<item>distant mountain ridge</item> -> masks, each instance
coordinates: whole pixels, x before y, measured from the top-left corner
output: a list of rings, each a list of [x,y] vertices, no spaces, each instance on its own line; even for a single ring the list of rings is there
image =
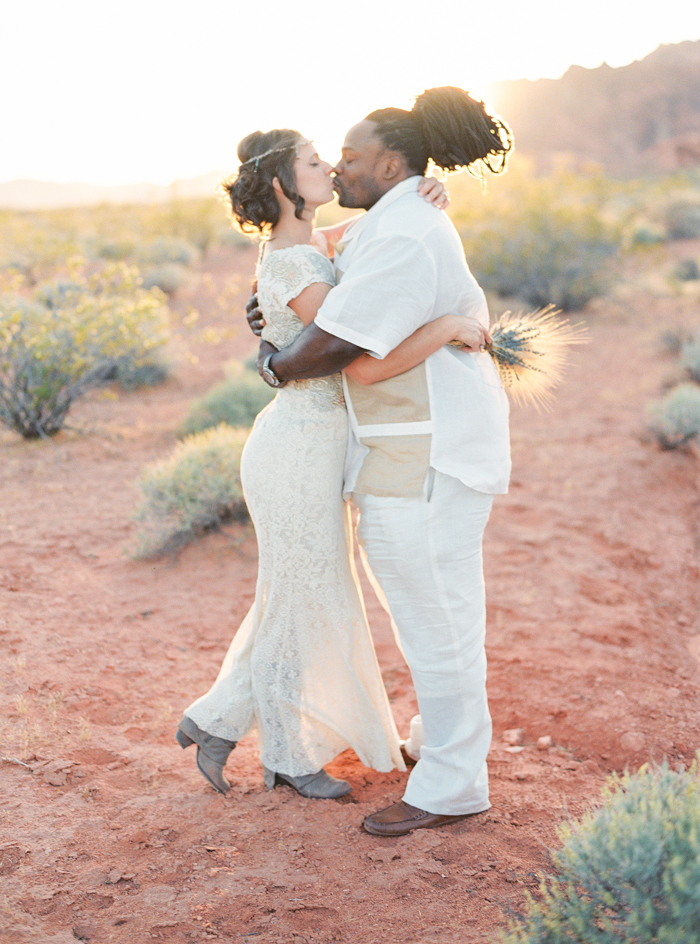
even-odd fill
[[[559,79],[520,80],[496,83],[488,89],[487,101],[512,125],[518,152],[530,156],[539,169],[548,169],[561,154],[569,157],[578,165],[593,161],[609,172],[619,174],[675,170],[700,166],[700,41],[661,46],[643,59],[615,69],[605,64],[595,69],[573,66]],[[145,204],[213,195],[225,172],[215,171],[166,186],[145,183],[107,187],[82,184],[60,184],[29,180],[0,183],[0,208],[29,210],[109,204]]]
[[[0,184],[0,209],[49,209],[97,205],[101,203],[114,204],[145,204],[169,202],[175,199],[215,196],[217,186],[226,175],[223,171],[213,171],[191,179],[176,181],[167,186],[144,183],[114,186],[103,186],[75,183],[64,184],[30,180],[17,180]]]
[[[700,40],[662,46],[642,59],[618,69],[605,64],[593,70],[574,65],[559,79],[522,80],[496,83],[488,91],[488,102],[512,125],[517,150],[531,157],[539,168],[547,168],[558,155],[570,155],[576,163],[597,162],[608,172],[619,173],[671,170],[700,166]]]

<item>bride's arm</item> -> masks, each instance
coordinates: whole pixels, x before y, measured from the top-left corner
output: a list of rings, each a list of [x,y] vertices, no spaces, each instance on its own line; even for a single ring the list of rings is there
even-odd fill
[[[305,326],[310,324],[315,319],[316,315],[324,300],[330,291],[332,286],[326,283],[318,282],[310,285],[303,289],[298,296],[288,302],[288,306],[294,311]]]
[[[489,332],[475,319],[449,314],[440,317],[418,329],[381,360],[364,353],[345,368],[347,374],[361,385],[368,385],[395,376],[414,367],[440,348],[451,341],[461,341],[464,350],[475,352],[491,340]],[[329,284],[318,282],[306,287],[298,296],[287,303],[305,325],[311,324],[331,288]]]
[[[491,340],[489,332],[477,320],[457,315],[444,315],[420,328],[389,353],[384,359],[380,360],[368,354],[363,354],[345,368],[345,373],[361,385],[367,385],[396,376],[414,367],[440,348],[451,341],[460,341],[464,350],[475,352]]]

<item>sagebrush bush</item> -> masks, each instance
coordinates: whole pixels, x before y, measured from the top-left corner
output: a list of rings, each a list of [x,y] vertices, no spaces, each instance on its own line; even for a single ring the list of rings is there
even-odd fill
[[[687,340],[682,344],[681,351],[681,366],[695,383],[700,384],[700,336],[695,337]]]
[[[72,403],[88,390],[125,371],[154,363],[157,353],[169,338],[169,313],[162,293],[143,289],[137,270],[118,263],[110,263],[98,272],[87,275],[75,264],[69,280],[39,285],[29,299],[15,294],[0,297],[0,421],[27,438],[53,435],[61,429]]]
[[[156,351],[152,361],[145,358],[132,359],[126,358],[120,359],[106,377],[106,381],[115,383],[126,391],[132,391],[144,388],[154,387],[164,383],[171,373],[171,365]]]
[[[647,223],[639,223],[633,230],[630,237],[630,241],[633,246],[654,246],[662,244],[666,238],[665,230],[662,227]]]
[[[123,240],[113,239],[111,240],[102,240],[92,247],[94,253],[97,257],[112,261],[126,261],[134,257],[136,253],[136,247],[134,243],[125,239]]]
[[[193,266],[199,260],[199,251],[195,246],[185,240],[174,237],[161,237],[148,244],[140,246],[138,252],[140,262],[157,266],[162,264],[171,263],[186,266]]]
[[[684,383],[674,388],[665,398],[649,407],[651,417],[650,428],[660,445],[665,449],[677,448],[686,444],[700,434],[700,387],[690,383]]]
[[[47,278],[68,258],[80,252],[80,239],[71,226],[57,226],[47,216],[34,213],[0,212],[0,268],[12,269],[23,274],[28,284],[33,285],[43,279]]]
[[[141,524],[134,556],[144,558],[177,549],[208,530],[212,530],[228,520],[247,520],[248,516],[240,481],[240,456],[249,431],[222,425],[188,437],[177,445],[171,457],[146,467],[137,484],[144,496],[134,518]]]
[[[187,269],[182,265],[175,263],[164,263],[145,270],[143,276],[143,283],[146,288],[158,288],[169,296],[173,294],[189,280],[189,275]]]
[[[257,373],[247,369],[232,370],[229,377],[216,385],[206,394],[192,404],[189,415],[178,428],[177,435],[181,437],[195,433],[224,422],[233,427],[251,427],[258,413],[275,397],[275,391],[261,380]]]
[[[691,239],[700,237],[700,197],[692,194],[675,200],[666,207],[664,215],[664,221],[669,238],[674,239]]]
[[[673,270],[672,276],[679,281],[694,281],[700,279],[700,266],[697,260],[692,258],[686,258],[678,261]]]
[[[547,178],[531,178],[521,173],[515,176],[506,195],[509,199],[495,200],[490,215],[478,217],[468,214],[462,222],[455,213],[470,265],[481,285],[501,296],[517,296],[537,308],[551,304],[567,311],[579,310],[591,299],[605,292],[610,282],[611,262],[622,242],[622,227],[609,221],[604,211],[604,197],[594,183],[576,180],[573,175],[560,174]]]
[[[78,254],[93,259],[129,262],[143,268],[169,263],[192,266],[215,244],[224,239],[227,245],[251,246],[251,241],[241,236],[231,236],[231,226],[221,202],[213,193],[211,198],[175,199],[168,202],[142,205],[107,205],[28,212],[0,210],[0,271],[9,268],[22,272],[31,284],[49,278],[62,268],[67,258]]]
[[[659,336],[659,342],[667,353],[676,356],[680,355],[684,344],[691,339],[688,332],[683,329],[672,328],[662,330]]]
[[[238,230],[234,228],[229,228],[219,234],[218,244],[226,248],[242,249],[249,248],[254,244],[252,238],[242,233]]]
[[[700,770],[697,760],[688,772],[674,772],[665,765],[659,768],[644,767],[637,774],[611,778],[607,786],[602,807],[584,817],[580,823],[560,829],[563,847],[551,855],[558,874],[542,879],[540,902],[530,901],[527,914],[499,937],[504,944],[690,944],[700,939]]]

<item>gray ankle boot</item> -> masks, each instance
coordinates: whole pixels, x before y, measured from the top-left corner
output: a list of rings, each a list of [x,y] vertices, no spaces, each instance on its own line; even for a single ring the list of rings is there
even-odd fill
[[[193,743],[197,744],[197,755],[196,759],[198,768],[210,784],[220,793],[226,793],[232,786],[222,773],[227,760],[236,743],[209,734],[201,729],[189,717],[185,716],[177,727],[176,739],[183,749],[188,748]]]
[[[346,781],[335,778],[322,769],[316,773],[294,777],[286,774],[276,773],[263,766],[264,785],[270,790],[279,784],[292,786],[302,797],[325,799],[338,798],[352,791],[352,786]]]

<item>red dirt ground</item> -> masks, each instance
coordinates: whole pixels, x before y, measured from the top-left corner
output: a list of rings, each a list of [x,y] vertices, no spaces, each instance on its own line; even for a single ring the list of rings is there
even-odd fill
[[[662,328],[691,325],[696,297],[644,294],[632,280],[588,312],[591,342],[578,350],[551,413],[512,409],[514,472],[511,493],[497,500],[486,538],[489,686],[495,736],[490,759],[493,810],[455,825],[388,841],[361,832],[362,817],[400,797],[406,774],[376,774],[347,752],[329,768],[353,783],[351,798],[339,802],[307,801],[286,788],[264,790],[253,738],[237,747],[226,771],[236,785],[225,798],[212,792],[196,771],[193,752],[180,752],[172,737],[182,709],[211,683],[232,634],[253,598],[256,570],[255,537],[238,524],[208,536],[175,557],[138,563],[125,553],[134,542],[135,481],[143,464],[168,454],[190,401],[221,377],[222,363],[255,347],[240,317],[253,264],[252,252],[211,259],[206,272],[175,300],[181,317],[194,304],[207,314],[188,337],[199,362],[181,361],[164,387],[110,398],[102,393],[77,405],[69,420],[82,431],[66,431],[50,442],[24,442],[8,431],[0,432],[0,639],[2,647],[2,749],[0,815],[0,935],[6,944],[92,942],[313,942],[474,944],[488,941],[548,865],[547,848],[556,844],[556,825],[596,804],[607,772],[663,759],[687,765],[700,745],[699,484],[697,451],[661,452],[644,434],[644,410],[676,368],[657,343]],[[386,618],[365,587],[384,678],[402,730],[415,709],[410,679],[391,638]],[[200,327],[229,327],[233,319],[240,327],[215,344],[205,343]],[[228,317],[215,303],[228,279]],[[521,728],[521,744],[509,745],[503,733]],[[553,747],[538,751],[537,739],[548,734]]]

